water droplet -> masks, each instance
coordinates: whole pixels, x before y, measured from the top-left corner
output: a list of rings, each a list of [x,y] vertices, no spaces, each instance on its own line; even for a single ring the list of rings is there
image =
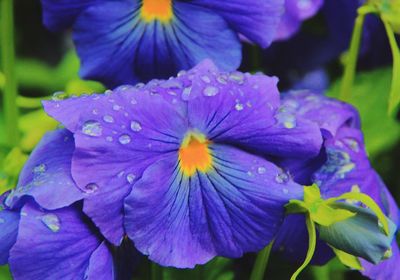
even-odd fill
[[[55,233],[59,231],[61,226],[61,224],[59,218],[54,214],[46,214],[41,217],[41,220],[45,226]]]
[[[119,111],[122,107],[116,104],[114,104],[112,108],[113,108],[114,111]]]
[[[63,100],[68,96],[65,92],[61,91],[57,91],[59,92],[55,92],[52,96],[52,100],[54,101],[58,101]]]
[[[182,99],[186,101],[189,100],[189,99],[191,93],[192,87],[188,87],[184,88],[184,89],[182,93]]]
[[[219,93],[219,89],[216,87],[212,86],[208,86],[204,89],[203,94],[206,96],[214,96],[218,94]]]
[[[109,136],[107,136],[106,139],[107,142],[112,142],[113,141],[113,137]]]
[[[90,136],[100,136],[102,133],[102,128],[101,124],[98,121],[90,120],[84,123],[82,127],[82,133],[83,133]]]
[[[296,120],[295,116],[289,113],[283,112],[279,112],[275,117],[279,124],[288,129],[292,129],[296,127]]]
[[[0,218],[0,224],[6,223],[4,222],[6,221],[2,218]]]
[[[264,167],[258,167],[257,172],[260,174],[264,174],[266,172],[266,168]]]
[[[98,113],[98,109],[93,109],[92,112],[92,114],[97,115],[98,115],[99,111]]]
[[[235,106],[235,109],[238,111],[242,111],[244,108],[243,104],[239,103],[238,102]]]
[[[184,70],[182,70],[178,72],[177,77],[180,77],[186,74],[187,72]]]
[[[114,118],[110,115],[105,115],[103,118],[104,121],[108,123],[113,123],[114,122]]]
[[[131,184],[133,183],[136,178],[136,176],[134,174],[130,173],[126,176],[127,181]]]
[[[114,92],[111,90],[107,90],[103,93],[107,96],[109,96]]]
[[[44,173],[47,169],[47,166],[46,165],[42,163],[43,164],[36,165],[33,169],[33,173],[38,174]]]
[[[289,180],[289,176],[285,173],[280,173],[276,175],[275,180],[278,183],[285,183]]]
[[[92,193],[96,192],[98,189],[99,188],[97,184],[93,183],[90,183],[86,185],[84,189],[85,192],[89,194]]]
[[[135,132],[138,132],[142,130],[141,124],[140,123],[136,121],[132,121],[130,125],[131,130]]]
[[[205,75],[201,77],[201,80],[206,83],[210,83],[211,81],[211,79],[207,76]]]
[[[131,137],[129,135],[125,134],[121,135],[118,139],[119,142],[124,145],[129,144],[131,141]]]
[[[285,188],[282,189],[284,190],[282,190],[284,194],[288,194],[289,192],[289,190]]]
[[[136,90],[137,89],[140,89],[144,87],[146,85],[143,83],[139,83],[135,85]]]
[[[174,79],[170,79],[172,80],[169,80],[161,84],[160,83],[160,87],[170,89],[178,89],[182,88],[182,83],[178,80]]]
[[[130,102],[132,105],[136,105],[137,104],[137,100],[134,98],[132,98]]]
[[[222,75],[218,76],[216,80],[217,80],[217,82],[223,85],[226,85],[227,83],[227,77],[225,75]]]
[[[245,77],[244,77],[243,73],[239,72],[234,72],[230,74],[229,77],[230,80],[235,82],[239,84],[243,84],[244,82]]]

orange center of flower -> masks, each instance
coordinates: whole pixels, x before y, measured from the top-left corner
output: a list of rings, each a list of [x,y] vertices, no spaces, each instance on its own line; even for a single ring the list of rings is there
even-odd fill
[[[210,144],[210,141],[206,139],[204,135],[199,133],[191,132],[190,131],[183,141],[179,150],[179,162],[181,170],[185,176],[191,176],[197,171],[203,172],[207,172],[212,166],[212,158],[209,149],[208,145]]]
[[[141,11],[141,15],[142,19],[146,22],[150,22],[156,20],[158,20],[164,23],[170,22],[169,21],[173,18],[172,0],[143,0],[142,3]]]

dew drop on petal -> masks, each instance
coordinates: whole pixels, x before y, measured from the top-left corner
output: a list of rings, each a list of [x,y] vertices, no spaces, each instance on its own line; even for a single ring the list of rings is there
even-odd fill
[[[183,92],[182,93],[182,99],[186,101],[189,100],[192,88],[192,87],[189,86],[189,87],[184,88]]]
[[[266,172],[266,168],[264,167],[258,167],[257,172],[260,174],[264,174]]]
[[[285,188],[282,189],[284,190],[282,190],[284,194],[288,194],[289,192],[289,190]]]
[[[109,136],[107,136],[106,139],[107,142],[112,142],[113,141],[113,137]]]
[[[134,98],[132,98],[130,102],[132,105],[136,105],[137,104],[137,100]]]
[[[37,165],[33,168],[33,173],[37,174],[41,174],[45,172],[47,169],[47,168],[46,164],[42,164],[44,163]]]
[[[278,183],[285,183],[289,180],[289,176],[285,173],[280,173],[276,175],[275,180]]]
[[[122,107],[116,104],[114,104],[112,108],[113,108],[114,111],[119,111]]]
[[[238,72],[234,72],[230,74],[229,77],[230,80],[235,82],[239,84],[243,84],[245,79],[244,75],[242,74],[244,73]]]
[[[216,87],[212,86],[208,86],[204,89],[203,94],[206,96],[214,96],[218,94],[219,93],[219,89]]]
[[[136,178],[136,176],[134,174],[130,173],[126,176],[126,178],[128,182],[128,183],[132,184]]]
[[[59,218],[54,214],[46,214],[41,217],[41,220],[44,225],[53,232],[55,233],[59,231],[61,227],[61,224]]]
[[[96,192],[98,189],[99,188],[97,184],[93,183],[88,183],[90,184],[87,184],[84,188],[85,193],[89,193],[88,194]]]
[[[129,135],[125,134],[121,135],[118,139],[119,143],[123,144],[124,145],[129,144],[131,141],[131,137]]]
[[[138,132],[142,130],[141,124],[140,123],[136,121],[132,121],[130,125],[131,130],[135,132]]]
[[[102,132],[102,128],[101,124],[98,121],[90,120],[84,123],[82,127],[82,133],[83,133],[90,136],[101,136]]]
[[[243,104],[239,103],[238,102],[235,106],[235,109],[238,111],[242,111],[244,108]]]
[[[52,96],[52,100],[55,101],[59,101],[64,99],[68,96],[67,95],[66,93],[62,91],[57,91],[59,92],[55,92]]]
[[[114,118],[110,115],[105,115],[103,118],[104,121],[108,123],[113,123],[114,122]]]
[[[211,79],[207,76],[205,75],[201,77],[201,80],[206,83],[210,83],[211,81]]]
[[[0,218],[0,224],[6,223],[4,222],[6,221],[2,218]]]
[[[227,77],[223,75],[219,75],[221,76],[218,76],[216,80],[217,80],[217,82],[223,85],[226,85],[227,83]]]

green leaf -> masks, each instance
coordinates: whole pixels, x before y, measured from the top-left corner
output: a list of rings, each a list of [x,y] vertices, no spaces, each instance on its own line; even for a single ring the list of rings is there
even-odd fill
[[[353,269],[359,270],[363,270],[363,268],[358,258],[345,252],[340,250],[333,247],[331,247],[341,263]]]
[[[12,277],[8,266],[0,266],[0,279],[3,280],[12,280]]]
[[[208,263],[202,266],[197,266],[193,269],[184,269],[166,268],[162,268],[163,280],[226,280],[234,280],[234,274],[231,269],[232,265],[232,260],[220,257],[217,257]]]
[[[391,118],[387,115],[387,101],[389,96],[392,72],[390,68],[386,68],[364,73],[357,75],[351,96],[349,102],[357,108],[361,116],[363,132],[364,132],[366,145],[367,150],[371,156],[375,156],[381,151],[390,149],[399,140],[400,134],[400,126],[395,119]],[[338,98],[341,81],[336,81],[328,91],[327,95]]]

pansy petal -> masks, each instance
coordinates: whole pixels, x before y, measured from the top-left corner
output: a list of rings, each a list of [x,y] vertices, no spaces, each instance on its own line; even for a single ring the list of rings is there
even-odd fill
[[[287,260],[294,263],[301,263],[305,259],[308,247],[308,233],[306,227],[305,215],[301,214],[292,214],[286,217],[274,241],[273,248],[274,251],[281,255]],[[311,262],[314,265],[323,265],[333,258],[334,254],[331,248],[324,242],[318,239],[317,240],[316,249]]]
[[[400,259],[400,253],[399,248],[396,242],[397,241],[393,241],[392,246],[392,256],[388,259],[383,261],[376,265],[370,263],[362,259],[360,259],[362,265],[364,269],[360,272],[365,276],[371,279],[384,280],[395,280],[400,279],[400,265],[399,267]]]
[[[190,125],[204,134],[211,140],[215,142],[237,145],[271,155],[295,157],[312,157],[318,154],[322,143],[322,139],[317,125],[307,120],[297,118],[293,115],[285,115],[277,111],[279,104],[279,93],[276,85],[278,80],[274,77],[270,77],[263,75],[251,75],[247,73],[234,72],[229,74],[223,74],[209,77],[218,81],[211,85],[205,82],[193,88],[195,98],[189,99],[188,114]]]
[[[348,104],[337,100],[326,97],[321,94],[316,94],[306,90],[301,90],[297,91],[293,91],[283,94],[282,109],[286,112],[290,112],[317,123],[325,135],[329,132],[329,136],[336,135],[338,129],[343,126],[346,125],[350,127],[360,128],[360,118],[355,108]]]
[[[19,213],[11,210],[4,209],[0,211],[0,265],[4,265],[8,262],[9,252],[11,248],[14,244],[17,238],[18,228],[20,217]]]
[[[65,129],[61,129],[47,133],[31,154],[20,175],[16,189],[13,190],[6,200],[7,206],[11,207],[18,203],[19,199],[24,196],[32,196],[38,204],[47,209],[55,209],[67,206],[83,198],[84,194],[81,190],[77,188],[71,174],[71,160],[74,149],[74,139],[72,133]]]
[[[214,59],[222,69],[231,70],[235,69],[239,66],[241,57],[241,45],[236,34],[230,29],[222,17],[211,11],[200,7],[196,7],[189,3],[177,2],[172,6],[174,15],[170,22],[164,23],[157,21],[146,22],[141,15],[141,1],[124,1],[116,2],[110,1],[89,8],[79,17],[74,26],[74,40],[82,62],[81,75],[86,78],[99,80],[110,86],[122,84],[131,84],[140,80],[144,81],[153,78],[166,78],[183,69],[188,69],[206,58]]]
[[[188,267],[204,263],[216,255],[231,257],[239,257],[245,252],[260,250],[272,240],[283,218],[285,205],[289,199],[302,197],[302,187],[290,181],[288,176],[284,176],[279,168],[261,158],[224,145],[211,144],[210,149],[213,156],[213,169],[206,173],[198,172],[190,177],[183,175],[176,157],[172,157],[158,162],[147,169],[142,178],[135,185],[131,193],[125,201],[125,227],[129,236],[134,242],[139,251],[149,256],[151,260],[165,266]]]
[[[141,175],[145,168],[168,153],[178,150],[182,138],[187,129],[186,123],[177,108],[178,104],[170,103],[160,95],[154,95],[144,90],[136,92],[129,88],[125,90],[119,89],[113,93],[67,100],[58,102],[46,103],[46,110],[57,119],[61,121],[75,133],[75,148],[72,163],[72,175],[79,188],[88,194],[84,203],[84,212],[89,215],[107,239],[117,245],[121,242],[123,235],[122,221],[123,211],[123,199],[130,192],[132,185]],[[73,105],[77,103],[74,120],[68,118]],[[102,207],[97,207],[101,203]]]
[[[281,16],[284,10],[283,4],[284,0],[274,0],[270,1],[260,0],[250,0],[246,1],[238,0],[225,1],[211,0],[194,0],[192,3],[209,8],[211,11],[216,12],[223,16],[224,18],[236,32],[242,34],[247,38],[265,48],[271,43],[274,38],[277,27],[280,21]]]
[[[86,271],[87,280],[110,280],[114,279],[113,262],[113,258],[111,253],[104,240],[99,246],[93,253],[90,258],[87,273]]]
[[[59,31],[71,27],[73,23],[77,17],[83,10],[91,5],[102,2],[100,0],[41,0],[43,12],[43,22],[46,27],[53,31]]]
[[[314,15],[320,8],[323,3],[323,0],[285,0],[285,11],[280,23],[278,29],[276,36],[276,39],[286,39],[293,35],[296,31],[300,28],[302,21]]]
[[[52,211],[41,210],[34,202],[28,202],[21,210],[21,217],[19,230],[17,240],[10,253],[10,266],[14,279],[30,279],[34,280],[39,279],[43,280],[48,279],[84,279],[85,272],[88,267],[92,253],[97,249],[101,242],[92,229],[86,222],[86,217],[74,206]]]

